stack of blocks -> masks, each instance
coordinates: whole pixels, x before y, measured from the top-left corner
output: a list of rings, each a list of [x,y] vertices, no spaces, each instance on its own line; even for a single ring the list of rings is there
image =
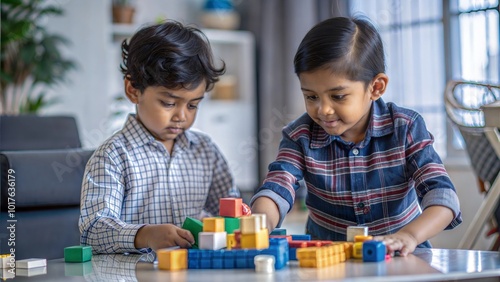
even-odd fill
[[[297,258],[299,262],[299,267],[308,267],[319,268],[329,266],[343,262],[346,260],[345,245],[344,243],[335,243],[331,242],[330,244],[324,245],[320,247],[311,247],[299,248],[297,251]]]
[[[214,269],[254,268],[254,256],[259,255],[271,255],[275,257],[275,269],[282,269],[288,262],[289,256],[287,239],[281,238],[270,239],[266,225],[267,221],[264,214],[248,215],[248,207],[244,205],[241,198],[221,198],[220,203],[219,217],[204,218],[202,222],[196,219],[187,217],[181,228],[191,231],[195,239],[195,245],[190,250],[178,249],[163,249],[157,251],[159,269],[169,270],[192,269]]]

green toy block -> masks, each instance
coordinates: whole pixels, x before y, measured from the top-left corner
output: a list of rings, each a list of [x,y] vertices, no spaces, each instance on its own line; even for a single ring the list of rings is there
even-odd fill
[[[187,216],[182,226],[182,229],[185,229],[191,232],[192,233],[195,240],[195,246],[192,247],[197,247],[198,245],[198,234],[203,231],[203,223],[199,220],[194,218],[188,217]]]
[[[225,230],[227,233],[228,234],[233,234],[234,232],[234,230],[236,230],[240,228],[240,219],[238,218],[228,217],[224,217],[225,219]]]
[[[90,261],[92,257],[92,248],[89,246],[69,246],[71,247],[66,247],[64,250],[64,256],[65,262],[83,262]]]
[[[276,228],[269,234],[272,235],[287,235],[286,229]]]

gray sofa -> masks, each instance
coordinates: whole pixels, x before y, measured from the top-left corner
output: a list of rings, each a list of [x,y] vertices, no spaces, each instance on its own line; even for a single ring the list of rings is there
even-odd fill
[[[63,251],[66,246],[79,245],[79,234],[78,224],[81,184],[85,166],[93,151],[82,149],[75,118],[66,116],[46,116],[22,115],[20,116],[0,116],[0,250],[0,254],[10,254],[13,247],[16,259],[35,258],[44,258],[51,259],[63,257]]]

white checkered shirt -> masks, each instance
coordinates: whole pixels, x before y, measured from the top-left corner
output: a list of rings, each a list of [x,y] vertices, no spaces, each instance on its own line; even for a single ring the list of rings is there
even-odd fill
[[[146,224],[161,224],[168,223],[181,226],[187,216],[198,218],[204,211],[217,216],[220,197],[239,197],[239,193],[235,186],[230,170],[225,159],[217,147],[208,136],[202,133],[189,130],[177,137],[171,156],[162,144],[153,137],[136,119],[134,115],[130,115],[121,131],[116,133],[97,149],[87,164],[82,184],[80,226],[81,244],[92,246],[95,253],[116,253],[146,251],[135,249],[134,244],[135,236],[139,228]]]

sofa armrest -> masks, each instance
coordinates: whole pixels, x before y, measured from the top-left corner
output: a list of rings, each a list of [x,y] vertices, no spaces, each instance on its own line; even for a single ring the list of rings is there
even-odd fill
[[[58,150],[1,151],[0,153],[0,191],[0,209],[5,212],[7,209],[9,187],[15,187],[15,209],[18,210],[60,206],[80,205],[80,193],[84,170],[87,162],[93,152],[92,150],[76,149],[62,149]]]

